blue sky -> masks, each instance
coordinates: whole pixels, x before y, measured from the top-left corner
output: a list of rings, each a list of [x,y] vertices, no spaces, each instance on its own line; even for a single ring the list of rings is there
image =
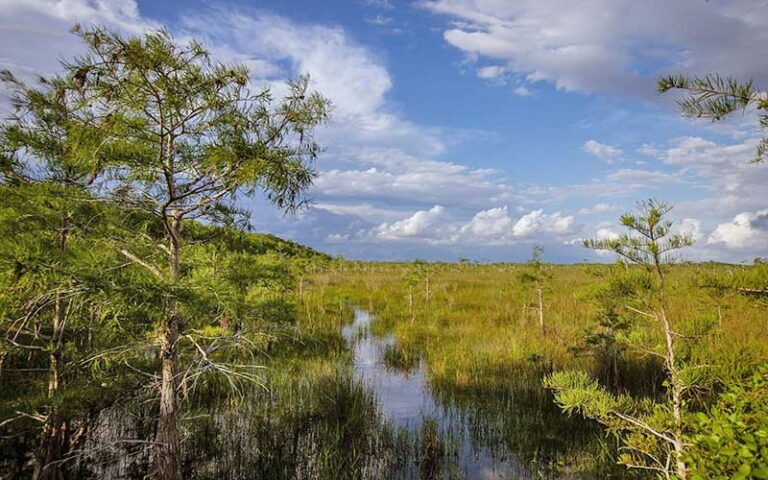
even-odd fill
[[[245,199],[255,228],[291,238],[331,253],[360,259],[525,260],[535,242],[545,245],[545,258],[553,261],[608,260],[578,246],[581,238],[613,236],[620,231],[616,219],[641,199],[655,197],[675,203],[679,228],[698,239],[687,258],[741,261],[768,254],[768,165],[749,165],[759,133],[753,111],[716,125],[681,118],[672,97],[655,94],[655,78],[664,73],[722,73],[768,85],[768,34],[768,2],[762,0],[706,1],[566,0],[428,0],[414,1],[376,0],[263,2],[247,1],[0,0],[0,66],[26,76],[57,71],[57,59],[72,57],[80,48],[67,31],[74,22],[107,24],[131,35],[165,26],[177,39],[199,38],[222,60],[248,63],[255,87],[269,85],[279,95],[287,78],[309,72],[315,88],[334,101],[334,119],[316,134],[326,148],[316,166],[319,173],[312,195],[315,204],[295,217],[284,217],[259,199]]]

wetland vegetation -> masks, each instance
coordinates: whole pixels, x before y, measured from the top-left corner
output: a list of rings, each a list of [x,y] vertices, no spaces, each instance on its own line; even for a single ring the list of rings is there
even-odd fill
[[[679,262],[691,239],[675,232],[672,207],[657,201],[641,202],[638,212],[620,218],[629,234],[585,245],[618,253],[621,262],[602,264],[552,265],[538,246],[528,263],[361,262],[335,258],[280,238],[248,232],[237,199],[259,190],[277,210],[299,209],[315,174],[311,164],[319,149],[311,133],[329,115],[328,102],[303,78],[289,84],[287,98],[276,103],[268,90],[252,95],[245,67],[220,65],[197,43],[181,46],[163,32],[130,39],[108,30],[75,28],[89,54],[62,66],[65,72],[31,87],[5,72],[2,79],[13,90],[16,113],[2,128],[0,308],[3,341],[0,350],[0,478],[201,479],[422,479],[768,478],[768,321],[768,263],[758,258],[750,265]],[[704,88],[673,77],[662,88]],[[719,116],[742,104],[717,103]]]

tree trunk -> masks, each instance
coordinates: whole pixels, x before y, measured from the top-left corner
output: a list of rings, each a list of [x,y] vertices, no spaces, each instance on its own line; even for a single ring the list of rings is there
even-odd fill
[[[69,430],[67,422],[59,417],[56,411],[52,411],[49,415],[45,423],[41,441],[32,475],[32,480],[64,480],[68,478],[66,463],[62,462],[68,450]]]
[[[68,442],[69,434],[67,422],[60,415],[56,407],[51,405],[51,409],[46,418],[43,429],[32,475],[32,480],[62,480],[68,478],[66,463],[60,462],[68,452]],[[48,388],[47,396],[50,401],[57,393],[62,382],[60,369],[64,359],[63,355],[64,335],[67,317],[66,309],[61,291],[56,291],[51,338],[49,343]],[[60,221],[60,225],[57,237],[58,248],[63,254],[66,249],[69,225],[67,214],[63,214]]]
[[[674,344],[674,333],[671,328],[666,312],[666,296],[665,277],[661,267],[661,262],[657,253],[654,257],[654,264],[659,281],[659,309],[666,345],[666,365],[670,378],[670,391],[674,426],[673,445],[676,459],[676,471],[679,478],[683,480],[688,479],[688,472],[687,467],[683,459],[684,448],[682,412],[683,400],[683,390],[676,362]]]
[[[662,304],[661,311],[661,315],[666,343],[667,357],[666,361],[668,370],[670,375],[670,392],[673,410],[674,434],[674,447],[676,459],[676,471],[680,479],[686,480],[688,476],[687,467],[683,460],[684,450],[683,428],[682,415],[683,394],[678,371],[675,362],[675,357],[673,335],[670,325],[667,318],[664,306]]]
[[[179,337],[180,323],[177,301],[171,297],[168,302],[167,315],[165,322],[161,343],[162,355],[162,376],[160,390],[160,397],[159,414],[153,456],[153,461],[150,478],[157,480],[181,480],[181,455],[179,425],[178,400],[177,396],[178,388],[178,356],[177,345]],[[180,276],[180,244],[181,222],[178,216],[173,216],[170,223],[170,257],[169,261],[171,281],[175,284]]]
[[[430,288],[429,273],[426,274],[425,283],[425,300],[427,304],[428,302],[429,304],[431,295]]]
[[[62,480],[68,478],[66,464],[65,462],[55,463],[61,461],[68,451],[68,426],[66,421],[61,418],[56,408],[52,407],[45,421],[32,475],[32,480]],[[54,332],[49,360],[49,374],[48,399],[52,398],[58,390],[60,377],[59,368],[62,358],[61,348],[58,344],[56,339],[61,319],[59,311],[61,309],[60,298],[56,297],[57,311],[54,317],[60,320],[54,320]]]
[[[538,311],[540,327],[543,334],[545,331],[543,305],[542,290],[541,286],[537,286],[538,304]]]

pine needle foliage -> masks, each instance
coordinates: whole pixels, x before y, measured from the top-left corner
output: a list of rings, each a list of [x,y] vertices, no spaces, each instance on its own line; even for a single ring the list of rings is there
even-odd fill
[[[628,213],[621,216],[621,224],[630,231],[613,239],[584,240],[585,247],[613,252],[629,263],[643,268],[653,279],[644,294],[627,298],[626,308],[633,313],[657,323],[665,341],[659,350],[647,352],[662,358],[667,376],[667,398],[664,402],[652,403],[640,409],[633,405],[628,397],[611,394],[584,373],[560,372],[545,378],[545,385],[554,390],[556,403],[566,412],[578,412],[603,424],[619,437],[624,447],[620,462],[631,468],[654,471],[664,478],[688,479],[689,469],[685,462],[684,417],[686,410],[685,394],[692,386],[688,380],[690,369],[681,361],[678,343],[680,334],[673,330],[668,313],[668,287],[666,283],[667,266],[677,260],[676,251],[693,243],[691,237],[673,232],[673,222],[667,218],[673,207],[664,202],[651,199],[638,203],[637,213]],[[640,303],[632,302],[633,297],[639,299]]]
[[[753,81],[740,82],[735,79],[715,74],[700,76],[690,76],[678,74],[663,77],[658,80],[657,85],[658,92],[663,93],[677,89],[688,91],[689,95],[677,102],[684,115],[696,118],[704,118],[719,121],[738,111],[744,112],[749,108],[755,108],[758,112],[758,119],[760,127],[763,131],[763,136],[757,147],[754,162],[760,162],[764,161],[768,152],[768,137],[765,133],[768,128],[768,98],[768,94],[754,85]]]

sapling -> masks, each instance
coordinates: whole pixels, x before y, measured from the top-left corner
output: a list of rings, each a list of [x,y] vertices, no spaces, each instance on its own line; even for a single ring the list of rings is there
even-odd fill
[[[564,372],[555,373],[545,380],[545,384],[554,390],[557,403],[567,412],[577,411],[604,424],[622,438],[626,451],[620,461],[629,467],[653,470],[670,479],[674,475],[681,479],[688,479],[688,468],[685,462],[684,418],[686,384],[683,368],[677,357],[676,338],[680,335],[673,329],[668,313],[668,298],[666,275],[668,265],[676,260],[675,255],[682,248],[693,244],[691,236],[673,233],[673,222],[666,218],[673,206],[654,200],[639,202],[637,214],[623,214],[621,222],[630,232],[613,239],[584,240],[584,245],[589,248],[614,252],[628,263],[641,267],[653,282],[647,286],[650,294],[640,306],[626,305],[627,309],[657,324],[664,339],[664,345],[661,352],[649,351],[662,358],[668,379],[668,398],[666,403],[653,405],[646,402],[634,402],[630,397],[611,395],[584,373]]]

